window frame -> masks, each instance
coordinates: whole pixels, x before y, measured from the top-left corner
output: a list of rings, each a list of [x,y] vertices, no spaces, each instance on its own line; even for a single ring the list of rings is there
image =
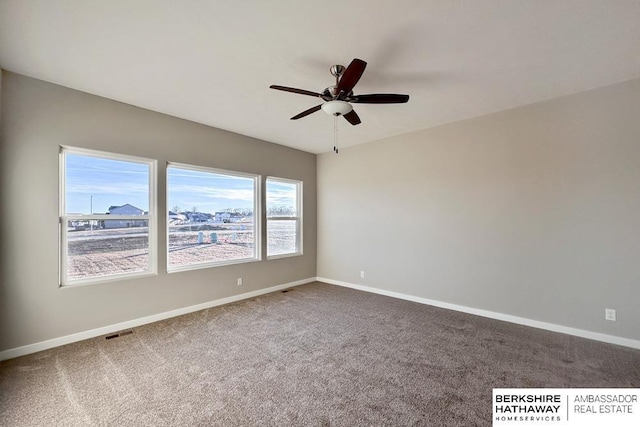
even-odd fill
[[[265,227],[267,231],[266,236],[266,244],[265,251],[267,260],[290,257],[303,256],[303,180],[296,180],[271,176],[267,176],[265,182]],[[296,187],[296,216],[269,216],[268,207],[268,187],[269,181],[286,184],[294,184]],[[267,254],[269,250],[268,227],[270,221],[291,221],[296,220],[296,251],[287,253],[272,255]]]
[[[196,165],[174,162],[167,162],[165,172],[165,199],[167,202],[167,213],[170,205],[169,198],[169,170],[171,167],[184,169],[199,172],[210,173],[220,175],[224,175],[237,178],[249,178],[253,180],[254,185],[253,204],[254,240],[253,257],[224,261],[212,261],[180,266],[171,266],[169,259],[170,238],[169,225],[169,219],[167,214],[165,226],[166,228],[166,246],[165,250],[166,258],[166,270],[168,274],[176,273],[186,271],[248,263],[262,261],[262,243],[262,222],[260,218],[259,212],[261,212],[261,175],[249,173]]]
[[[153,159],[83,148],[61,145],[59,149],[59,260],[59,287],[73,287],[157,275],[158,268],[157,253],[157,160]],[[78,155],[118,161],[135,163],[147,165],[149,169],[148,185],[149,199],[147,215],[122,215],[98,214],[78,215],[66,213],[66,177],[67,173],[66,158],[66,153]],[[147,269],[143,271],[117,274],[81,279],[68,279],[68,272],[68,222],[73,220],[89,221],[112,220],[132,220],[137,221],[146,220],[148,225],[148,260]]]

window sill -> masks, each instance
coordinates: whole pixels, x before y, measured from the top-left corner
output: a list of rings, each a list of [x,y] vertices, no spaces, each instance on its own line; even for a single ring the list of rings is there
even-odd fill
[[[147,277],[157,276],[157,271],[145,271],[145,272],[125,274],[114,275],[110,276],[99,277],[88,279],[80,279],[65,283],[59,283],[59,289],[73,288],[90,285],[94,285],[98,284],[111,282],[122,281]]]
[[[287,258],[299,256],[301,256],[304,254],[301,252],[294,252],[296,253],[279,254],[277,255],[267,256],[266,260],[271,260],[283,258]]]
[[[230,261],[215,262],[196,264],[181,266],[172,267],[168,267],[167,272],[168,274],[187,271],[219,267],[240,264],[246,263],[257,262],[261,260],[258,258],[249,258],[251,259],[246,259]]]

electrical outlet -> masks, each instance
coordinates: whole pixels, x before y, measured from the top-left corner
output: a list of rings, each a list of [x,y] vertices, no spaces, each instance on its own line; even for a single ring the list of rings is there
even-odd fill
[[[365,272],[363,271],[360,272],[360,276],[363,280],[365,277]]]
[[[616,310],[614,309],[605,309],[605,319],[611,321],[616,321]]]
[[[243,279],[242,277],[238,277],[237,280],[237,286],[242,286],[243,284]]]

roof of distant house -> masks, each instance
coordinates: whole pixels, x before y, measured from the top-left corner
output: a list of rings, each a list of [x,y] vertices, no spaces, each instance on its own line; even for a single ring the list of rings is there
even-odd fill
[[[143,211],[143,210],[128,203],[120,206],[110,206],[108,209],[109,213],[110,212],[113,210],[123,208],[128,206],[139,211]]]

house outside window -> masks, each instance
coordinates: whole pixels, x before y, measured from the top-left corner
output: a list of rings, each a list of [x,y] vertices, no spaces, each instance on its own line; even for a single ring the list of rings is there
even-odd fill
[[[142,219],[136,219],[132,220],[104,220],[101,224],[102,228],[109,229],[119,228],[142,227],[148,227],[148,220]],[[121,206],[110,206],[108,210],[107,214],[117,216],[138,216],[148,214],[145,211],[129,204],[126,204]]]

